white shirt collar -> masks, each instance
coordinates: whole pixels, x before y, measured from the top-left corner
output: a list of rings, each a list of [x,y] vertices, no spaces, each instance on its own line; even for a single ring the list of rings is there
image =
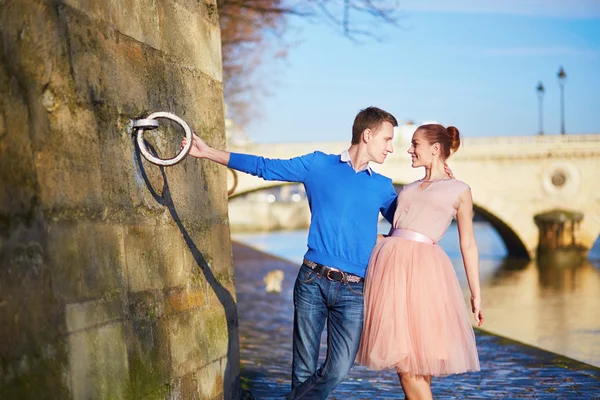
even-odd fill
[[[340,161],[343,162],[347,163],[349,165],[354,169],[354,167],[352,163],[352,160],[348,151],[348,150],[343,151],[340,156]],[[367,163],[366,166],[355,172],[361,172],[366,170],[369,174],[370,175],[372,175],[372,170],[369,163]]]

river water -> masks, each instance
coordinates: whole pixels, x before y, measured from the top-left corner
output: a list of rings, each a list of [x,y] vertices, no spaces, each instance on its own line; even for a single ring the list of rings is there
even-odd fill
[[[480,255],[480,272],[485,320],[484,330],[600,367],[600,241],[596,243],[587,260],[580,265],[564,266],[541,266],[534,262],[506,258],[506,248],[496,231],[486,222],[476,222],[474,228]],[[232,233],[232,239],[293,262],[299,265],[306,250],[308,230],[250,233]],[[457,227],[453,223],[439,244],[450,257],[464,292],[466,304],[470,296],[460,253]],[[379,232],[387,232],[390,226],[382,223]]]

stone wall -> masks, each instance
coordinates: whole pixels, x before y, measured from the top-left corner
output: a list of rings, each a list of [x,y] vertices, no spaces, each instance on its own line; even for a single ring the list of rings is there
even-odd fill
[[[209,144],[224,148],[220,35],[215,1],[167,0],[0,0],[0,399],[184,398],[231,399],[239,397],[239,361],[237,319],[228,221],[225,169],[206,162],[187,159],[177,166],[162,169],[145,161],[139,154],[128,130],[129,120],[156,111],[170,111],[184,118]],[[170,157],[178,150],[179,134],[173,127],[147,134],[159,154]]]

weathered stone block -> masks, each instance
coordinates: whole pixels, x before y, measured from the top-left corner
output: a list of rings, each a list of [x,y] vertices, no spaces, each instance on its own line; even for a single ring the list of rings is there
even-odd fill
[[[150,86],[149,78],[157,77],[153,70],[160,74],[164,70],[159,52],[127,36],[123,36],[110,25],[92,21],[89,16],[72,10],[65,10],[65,18],[70,36],[69,53],[76,92],[76,101],[91,104],[99,120],[106,119],[109,125],[117,123],[117,113],[121,111],[127,112],[140,111],[149,106],[148,101],[156,96],[155,93],[162,93],[156,81]]]
[[[223,379],[224,373],[221,361],[216,361],[197,371],[195,371],[179,379],[174,386],[173,391],[176,396],[186,399],[212,400],[214,399],[223,398]]]
[[[67,304],[65,313],[67,330],[70,334],[82,330],[109,323],[121,319],[122,315],[123,302],[121,298],[114,298],[110,299],[101,299],[87,302]]]
[[[47,341],[29,341],[29,347],[21,351],[18,359],[12,359],[10,354],[0,351],[3,355],[0,364],[0,399],[46,399],[69,398],[69,371],[67,349],[62,339],[55,342]]]
[[[209,23],[198,13],[192,13],[174,1],[164,1],[159,4],[159,12],[160,30],[163,34],[161,47],[169,59],[175,63],[187,67],[197,69],[218,81],[222,82],[221,44],[220,29]]]
[[[42,207],[52,213],[58,213],[58,218],[64,218],[73,219],[73,210],[66,215],[61,215],[65,210],[84,209],[89,213],[98,213],[102,211],[102,184],[98,167],[100,160],[100,155],[97,137],[89,133],[95,130],[96,122],[93,114],[85,110],[71,112],[66,105],[60,107],[48,118],[52,135],[45,139],[45,147],[35,154],[35,162],[40,188],[40,199]]]
[[[185,313],[181,313],[171,318],[169,322],[169,328],[172,368],[174,376],[183,376],[227,355],[229,340],[227,322],[223,310],[206,309],[202,310],[195,310]]]
[[[235,285],[231,277],[232,281],[228,283],[220,283],[220,281],[218,286],[215,285],[209,289],[207,297],[206,302],[209,307],[224,307],[229,304],[228,314],[235,315],[234,308],[231,307],[236,301]],[[224,299],[228,299],[225,302]]]
[[[132,38],[155,48],[160,49],[160,35],[156,2],[152,0],[110,0],[90,2],[85,0],[65,0],[65,4],[70,6],[95,19],[99,19],[113,25],[119,32]]]
[[[125,398],[128,388],[128,362],[125,335],[122,323],[115,323],[95,329],[86,330],[71,334],[68,339],[69,347],[71,389],[73,399],[86,399],[95,398],[118,399]]]
[[[171,354],[171,368],[174,376],[181,377],[191,372],[196,370],[210,362],[207,346],[207,339],[204,327],[205,321],[202,313],[195,310],[178,314],[170,318],[168,323],[169,339]]]
[[[30,137],[21,133],[30,130],[27,107],[22,94],[19,93],[18,82],[14,80],[8,81],[6,70],[3,65],[0,65],[0,155],[0,179],[3,183],[0,187],[0,222],[0,228],[8,229],[8,215],[25,217],[32,212],[35,202],[37,182],[37,176],[34,163],[31,157],[31,146]]]
[[[190,272],[190,265],[184,262],[183,251],[185,244],[178,229],[172,226],[134,226],[127,228],[125,240],[129,290],[133,292],[156,289],[163,289],[187,284]]]
[[[151,290],[153,291],[133,292],[128,293],[128,316],[131,321],[138,322],[155,322],[162,318],[167,313],[164,291],[162,290]]]
[[[186,239],[186,247],[183,252],[184,256],[184,263],[190,268],[190,277],[185,288],[190,291],[202,291],[206,292],[208,287],[207,280],[211,278],[205,272],[202,267],[205,263],[204,256],[198,247],[196,242],[193,242],[188,236]]]
[[[204,320],[204,333],[207,343],[211,343],[208,349],[208,357],[210,361],[216,360],[223,357],[227,357],[228,346],[230,338],[226,316],[226,314],[222,307],[215,307],[201,313]]]
[[[221,148],[225,148],[225,138],[223,134],[225,128],[222,91],[222,83],[196,69],[191,69],[185,66],[174,64],[169,64],[169,68],[165,70],[165,80],[172,83],[174,100],[173,105],[182,111],[181,117],[187,121],[198,135],[210,145]]]
[[[209,247],[212,251],[211,256],[211,269],[220,283],[224,285],[233,284],[233,271],[231,263],[231,243],[229,239],[229,228],[227,224],[218,224],[214,221],[211,227],[211,231]]]
[[[224,374],[223,361],[218,361],[210,364],[199,371],[197,375],[198,389],[201,398],[212,399],[216,398],[218,395],[223,393],[223,380]]]
[[[124,265],[125,265],[123,229],[118,226],[113,226],[108,224],[84,222],[73,223],[69,222],[61,222],[48,225],[48,258],[52,273],[52,285],[53,291],[57,297],[69,303],[76,303],[86,299],[91,299],[113,296],[126,290]]]
[[[151,398],[159,398],[167,392],[170,379],[170,361],[168,327],[166,319],[151,313],[148,314],[133,312],[131,320],[125,323],[128,354],[129,376],[129,386],[128,390],[129,398],[142,398],[153,392]]]
[[[207,296],[205,287],[201,287],[195,290],[187,288],[174,291],[168,295],[167,302],[167,308],[169,313],[175,313],[203,307],[207,305]]]
[[[8,1],[3,2],[0,17],[6,18],[6,23],[2,23],[3,46],[6,53],[12,56],[4,62],[10,67],[10,75],[18,79],[27,86],[39,86],[48,82],[58,56],[64,48],[59,24],[53,6],[44,1],[26,0]],[[41,92],[32,94],[31,100],[41,100]],[[22,80],[27,79],[31,81],[26,83]]]
[[[199,2],[195,0],[171,0],[184,7],[193,13],[197,13],[208,21],[215,26],[219,26],[219,19],[217,5],[217,0],[206,0],[202,2]]]
[[[209,274],[215,277],[222,282],[233,282],[233,278],[231,274],[231,251],[229,233],[229,228],[225,221],[215,218],[205,225],[199,226],[191,226],[187,231],[190,241],[194,244],[193,248],[197,249],[197,254],[192,254],[200,263],[209,267]],[[224,253],[220,252],[224,249]]]

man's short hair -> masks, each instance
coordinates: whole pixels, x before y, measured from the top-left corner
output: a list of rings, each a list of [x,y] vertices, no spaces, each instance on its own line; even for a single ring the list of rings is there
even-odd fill
[[[376,107],[371,106],[361,110],[356,116],[353,124],[352,133],[352,144],[356,144],[360,143],[362,132],[366,129],[370,129],[375,132],[380,128],[383,123],[387,121],[395,127],[399,125],[395,117],[390,113]]]

